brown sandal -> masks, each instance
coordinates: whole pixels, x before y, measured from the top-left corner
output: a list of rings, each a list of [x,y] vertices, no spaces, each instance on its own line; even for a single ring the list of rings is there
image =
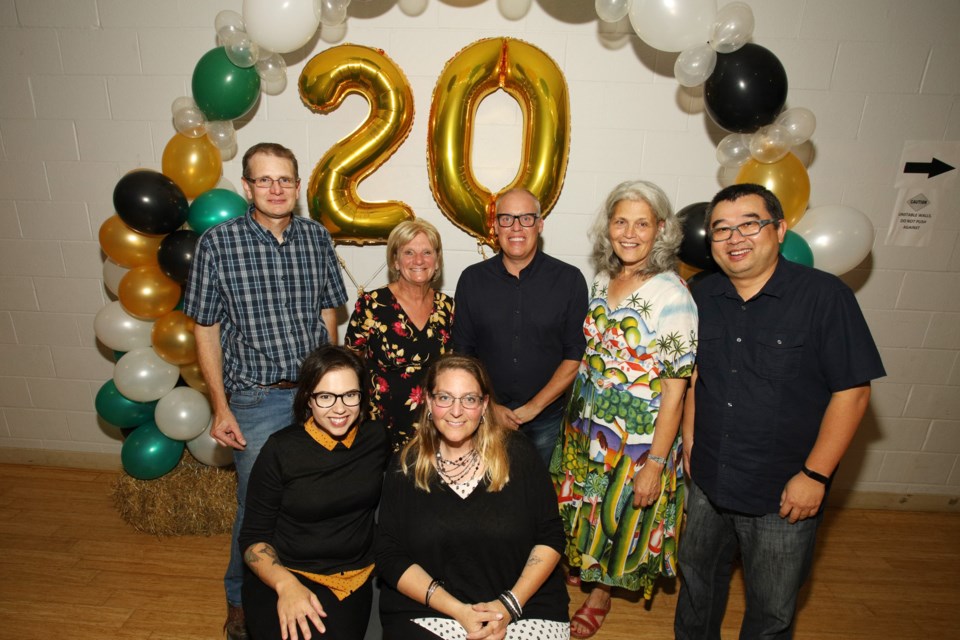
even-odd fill
[[[581,639],[589,638],[597,633],[609,612],[612,603],[608,601],[606,608],[592,608],[585,605],[580,607],[574,615],[571,621],[571,637]],[[585,630],[580,633],[575,632],[573,628],[574,621]]]

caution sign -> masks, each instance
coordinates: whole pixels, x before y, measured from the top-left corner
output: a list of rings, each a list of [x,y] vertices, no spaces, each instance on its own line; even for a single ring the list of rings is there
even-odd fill
[[[941,209],[943,192],[956,180],[957,167],[960,162],[960,142],[946,142],[906,141],[901,158],[900,169],[895,185],[899,190],[886,240],[886,245],[923,247],[929,245],[934,231],[934,223]]]

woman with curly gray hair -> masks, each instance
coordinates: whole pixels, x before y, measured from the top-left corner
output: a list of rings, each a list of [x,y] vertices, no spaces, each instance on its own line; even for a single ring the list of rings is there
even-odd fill
[[[571,570],[568,583],[593,582],[588,598],[571,620],[571,636],[585,639],[595,634],[611,608],[611,587],[641,590],[649,600],[658,576],[674,576],[676,545],[683,513],[684,488],[679,424],[687,382],[693,368],[697,335],[697,311],[686,285],[673,270],[683,231],[663,190],[650,182],[632,181],[619,184],[609,196],[592,229],[594,240],[593,259],[598,272],[592,287],[588,313],[583,326],[588,344],[575,380],[560,439],[551,466],[567,537],[566,556]]]

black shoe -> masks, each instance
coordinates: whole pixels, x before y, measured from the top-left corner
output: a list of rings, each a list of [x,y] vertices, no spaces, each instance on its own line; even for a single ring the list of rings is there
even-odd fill
[[[228,605],[228,613],[224,628],[227,640],[248,640],[249,636],[246,627],[243,607]]]

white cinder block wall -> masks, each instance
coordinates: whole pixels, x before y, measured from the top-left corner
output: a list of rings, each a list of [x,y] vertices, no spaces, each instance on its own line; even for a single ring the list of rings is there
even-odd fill
[[[214,16],[222,9],[240,10],[241,0],[0,0],[0,407],[0,460],[119,466],[120,434],[98,421],[92,405],[98,387],[112,375],[112,355],[95,341],[92,318],[111,298],[102,285],[98,228],[113,213],[112,192],[117,179],[131,168],[159,168],[162,150],[173,133],[169,105],[189,90],[193,65],[215,43]],[[960,492],[960,199],[956,188],[945,195],[933,244],[925,248],[888,248],[883,241],[897,194],[893,185],[904,140],[959,140],[960,128],[960,3],[956,0],[750,0],[757,22],[754,41],[772,50],[786,66],[790,84],[788,106],[805,106],[815,111],[819,126],[806,156],[812,185],[811,206],[843,202],[868,214],[878,232],[871,257],[844,278],[854,287],[883,353],[889,376],[876,384],[868,415],[844,464],[842,479],[859,492],[893,493],[901,502],[951,508]],[[426,125],[433,86],[445,62],[466,45],[485,36],[510,36],[527,40],[549,53],[565,72],[572,102],[572,142],[564,192],[546,224],[545,249],[591,272],[584,232],[607,191],[620,180],[641,177],[661,184],[678,207],[709,199],[719,186],[714,147],[724,134],[704,115],[699,90],[682,90],[671,76],[675,54],[658,53],[628,33],[598,22],[589,0],[536,0],[527,17],[514,23],[501,17],[494,0],[431,0],[424,15],[407,17],[389,0],[354,0],[343,41],[381,48],[406,72],[413,89],[417,114],[413,131],[398,153],[360,187],[366,199],[401,199],[442,229],[446,252],[445,290],[452,292],[462,268],[480,259],[475,242],[441,215],[429,191],[425,162]],[[366,114],[366,102],[353,96],[332,116],[313,115],[300,103],[295,82],[306,60],[331,44],[319,38],[288,57],[290,82],[283,95],[263,98],[239,129],[240,150],[263,139],[281,142],[296,151],[306,176],[331,144],[348,133]],[[482,182],[495,190],[512,179],[519,159],[522,119],[517,104],[499,92],[479,108],[474,166]],[[339,248],[358,284],[382,285],[383,246]],[[225,177],[239,185],[239,160],[224,164]]]

